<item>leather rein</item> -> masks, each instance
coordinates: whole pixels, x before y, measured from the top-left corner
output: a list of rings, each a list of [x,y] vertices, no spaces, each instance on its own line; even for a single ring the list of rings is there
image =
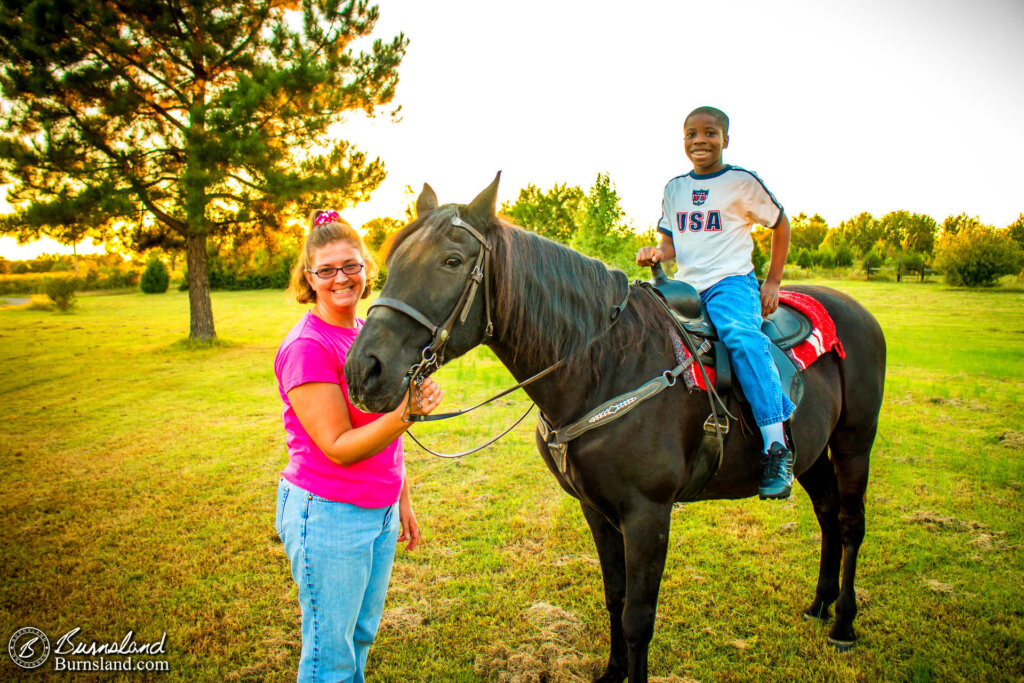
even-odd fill
[[[444,352],[457,319],[460,325],[466,320],[481,282],[483,282],[486,323],[480,344],[493,336],[494,327],[491,317],[491,301],[490,281],[487,275],[488,257],[492,249],[481,233],[466,222],[457,213],[451,220],[452,225],[466,230],[482,245],[462,291],[451,313],[442,324],[436,325],[425,315],[409,304],[393,298],[379,298],[370,305],[367,315],[376,307],[389,308],[402,313],[423,326],[430,332],[432,339],[421,351],[421,360],[410,367],[406,374],[410,385],[421,386],[424,380],[444,363]],[[443,420],[463,415],[530,384],[555,371],[566,363],[566,358],[562,358],[529,378],[471,407],[452,412],[433,415],[410,414],[402,419],[407,422],[421,422]],[[450,454],[436,452],[425,446],[409,431],[409,435],[417,445],[432,455],[444,458],[458,458],[482,450],[501,438],[523,421],[536,405],[532,402],[526,411],[509,427],[480,446],[462,452]],[[626,279],[626,293],[622,300],[612,311],[610,325],[600,334],[590,340],[584,348],[588,348],[609,333],[628,303],[631,287]]]

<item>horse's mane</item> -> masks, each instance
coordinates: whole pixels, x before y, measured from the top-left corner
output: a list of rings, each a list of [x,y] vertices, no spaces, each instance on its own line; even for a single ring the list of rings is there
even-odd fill
[[[622,271],[611,269],[601,262],[496,217],[489,231],[491,270],[494,281],[495,333],[514,350],[516,360],[537,367],[558,358],[566,358],[570,371],[598,374],[609,351],[620,359],[631,349],[639,348],[660,322],[658,306],[646,295],[633,290],[621,318],[612,326],[611,313],[626,294],[628,279]],[[448,224],[459,207],[446,205],[407,225],[391,241],[389,255],[414,232]],[[603,335],[602,343],[589,344]]]

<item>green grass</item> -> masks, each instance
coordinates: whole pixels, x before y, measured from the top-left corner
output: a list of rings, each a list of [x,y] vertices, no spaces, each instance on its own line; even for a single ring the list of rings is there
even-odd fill
[[[215,292],[214,309],[222,344],[195,350],[181,340],[188,328],[187,297],[174,293],[82,297],[71,315],[12,308],[0,309],[0,537],[3,549],[0,638],[31,624],[56,637],[78,626],[84,639],[119,640],[132,628],[143,642],[167,633],[170,670],[160,680],[293,680],[298,654],[299,613],[293,582],[272,525],[277,474],[287,461],[272,363],[277,345],[303,310],[276,292]],[[887,394],[867,498],[868,530],[859,565],[859,646],[841,655],[825,647],[826,627],[799,618],[814,593],[819,537],[815,517],[802,490],[789,502],[727,501],[682,505],[675,514],[651,657],[651,674],[664,680],[1017,681],[1024,677],[1024,493],[1024,292],[1018,289],[956,290],[934,283],[831,283],[865,303],[881,321],[889,343]],[[562,493],[536,453],[531,428],[524,425],[493,447],[457,462],[435,459],[406,442],[415,506],[427,540],[415,553],[398,552],[383,628],[370,657],[370,679],[379,681],[588,680],[607,656],[608,632],[595,550],[577,505]],[[515,395],[450,423],[415,430],[432,447],[450,451],[477,444],[509,423],[526,404]],[[493,356],[481,350],[440,372],[448,407],[462,407],[512,382]],[[3,654],[0,680],[19,672]],[[48,661],[39,679],[56,678]]]

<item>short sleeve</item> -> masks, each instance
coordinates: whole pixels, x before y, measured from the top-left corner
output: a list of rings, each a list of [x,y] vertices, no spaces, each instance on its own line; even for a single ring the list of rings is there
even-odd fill
[[[744,194],[747,200],[747,216],[751,223],[772,228],[776,227],[782,214],[783,209],[772,194],[756,175],[752,174],[746,179],[747,188]]]
[[[668,198],[669,189],[667,184],[663,194],[662,213],[657,228],[658,232],[669,237],[673,237],[672,226],[668,213],[668,207],[669,203]]]
[[[317,341],[299,337],[282,349],[278,357],[276,370],[282,391],[286,394],[292,389],[303,384],[318,382],[341,384],[342,367],[330,351]]]

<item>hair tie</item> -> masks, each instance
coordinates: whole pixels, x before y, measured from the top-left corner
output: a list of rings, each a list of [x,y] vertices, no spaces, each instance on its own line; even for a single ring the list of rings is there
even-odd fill
[[[319,226],[327,223],[340,222],[341,218],[337,211],[333,210],[328,210],[319,213],[314,220],[315,225]]]

